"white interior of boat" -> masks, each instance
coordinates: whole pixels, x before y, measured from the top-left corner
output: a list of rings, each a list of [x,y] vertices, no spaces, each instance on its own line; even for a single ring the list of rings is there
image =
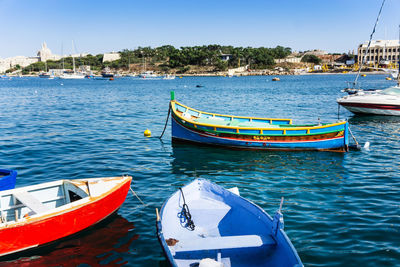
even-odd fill
[[[63,180],[41,184],[4,191],[0,192],[0,227],[25,221],[29,218],[32,218],[55,212],[64,210],[90,201],[89,196],[96,197],[101,195],[108,191],[122,181],[116,177],[110,178],[98,178],[79,180]]]
[[[193,183],[183,188],[185,196],[185,200],[189,207],[190,212],[196,228],[192,231],[185,228],[186,221],[182,223],[182,219],[179,215],[182,209],[183,201],[182,195],[179,191],[172,196],[163,208],[161,218],[163,234],[170,250],[178,266],[191,266],[207,256],[214,259],[225,266],[231,266],[234,256],[229,256],[225,252],[237,249],[237,253],[253,253],[256,255],[261,252],[265,253],[266,247],[275,246],[276,242],[270,233],[271,225],[271,220],[261,220],[259,216],[268,216],[262,214],[254,208],[247,209],[253,205],[241,198],[233,197],[231,193],[238,195],[238,188],[222,191],[217,188],[205,188],[201,180],[197,183]],[[250,220],[243,220],[250,217],[254,218]],[[174,243],[168,244],[172,239]],[[251,247],[253,252],[248,252]]]

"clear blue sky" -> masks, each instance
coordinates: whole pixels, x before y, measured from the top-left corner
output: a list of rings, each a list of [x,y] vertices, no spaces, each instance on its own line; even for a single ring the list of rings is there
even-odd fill
[[[61,0],[0,0],[0,23],[1,27],[0,50],[0,58],[19,55],[30,56],[35,55],[42,42],[46,41],[53,53],[60,54],[62,43],[64,47],[64,53],[71,53],[71,40],[75,41],[78,52],[86,52],[94,54],[135,48],[139,46],[158,46],[170,44],[176,47],[211,44],[260,47],[274,47],[278,45],[286,46],[298,51],[313,49],[321,49],[330,52],[345,52],[355,49],[358,44],[368,40],[382,0],[274,0],[239,1],[233,0],[161,0],[145,1]],[[400,20],[400,0],[387,0],[374,39],[384,39],[386,30],[387,39],[397,39]]]

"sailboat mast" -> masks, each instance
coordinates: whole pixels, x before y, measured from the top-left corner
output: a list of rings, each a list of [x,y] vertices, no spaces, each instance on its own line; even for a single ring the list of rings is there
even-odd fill
[[[75,61],[73,53],[72,53],[73,67],[73,72],[75,73],[76,72],[75,65]],[[74,42],[72,39],[72,51],[74,51]]]
[[[73,66],[73,71],[75,74],[75,60],[73,55],[72,54]]]
[[[65,66],[64,61],[63,46],[63,42],[61,46],[61,50],[62,64],[62,68],[64,72]]]
[[[399,53],[398,58],[398,68],[397,81],[399,87],[400,85],[400,24],[399,26],[399,45],[398,49]]]

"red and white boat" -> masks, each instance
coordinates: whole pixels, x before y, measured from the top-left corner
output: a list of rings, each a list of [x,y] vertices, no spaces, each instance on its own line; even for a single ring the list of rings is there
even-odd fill
[[[118,210],[126,198],[132,180],[130,176],[99,178],[68,180],[62,180],[14,189],[0,192],[0,256],[12,254],[41,246],[79,232],[103,220]]]
[[[337,100],[338,104],[344,107],[348,110],[356,114],[362,114],[385,115],[400,116],[400,86],[394,86],[381,91],[360,91],[356,93],[351,95],[345,96]]]

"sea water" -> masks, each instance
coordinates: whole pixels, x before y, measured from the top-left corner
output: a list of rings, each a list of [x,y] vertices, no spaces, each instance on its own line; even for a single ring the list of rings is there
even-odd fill
[[[17,187],[64,179],[115,176],[126,174],[133,175],[132,187],[147,205],[143,206],[130,192],[117,215],[99,225],[68,240],[41,251],[36,255],[13,260],[14,264],[34,264],[45,266],[64,264],[71,266],[121,266],[165,266],[166,262],[156,236],[155,219],[155,207],[160,208],[164,201],[181,186],[198,177],[205,178],[226,187],[238,186],[242,196],[256,203],[272,215],[278,209],[281,197],[285,198],[283,209],[285,229],[305,266],[396,266],[400,265],[400,117],[355,116],[342,108],[338,111],[336,99],[344,95],[339,91],[346,86],[346,82],[354,79],[354,75],[310,75],[306,76],[282,76],[280,81],[274,83],[269,76],[249,77],[185,77],[172,80],[150,80],[130,78],[117,78],[113,81],[105,80],[52,80],[36,78],[16,78],[0,80],[0,97],[2,104],[0,115],[0,167],[18,170]],[[183,144],[172,144],[169,124],[162,140],[157,138],[162,132],[167,115],[171,89],[175,91],[176,99],[186,105],[204,111],[233,115],[292,118],[294,124],[335,122],[339,119],[349,119],[351,130],[359,143],[371,142],[369,150],[353,151],[348,153],[243,151]],[[369,75],[360,79],[364,87],[383,88],[393,85],[394,81],[386,81],[382,75]],[[152,132],[152,138],[144,138],[143,133],[148,127]]]

